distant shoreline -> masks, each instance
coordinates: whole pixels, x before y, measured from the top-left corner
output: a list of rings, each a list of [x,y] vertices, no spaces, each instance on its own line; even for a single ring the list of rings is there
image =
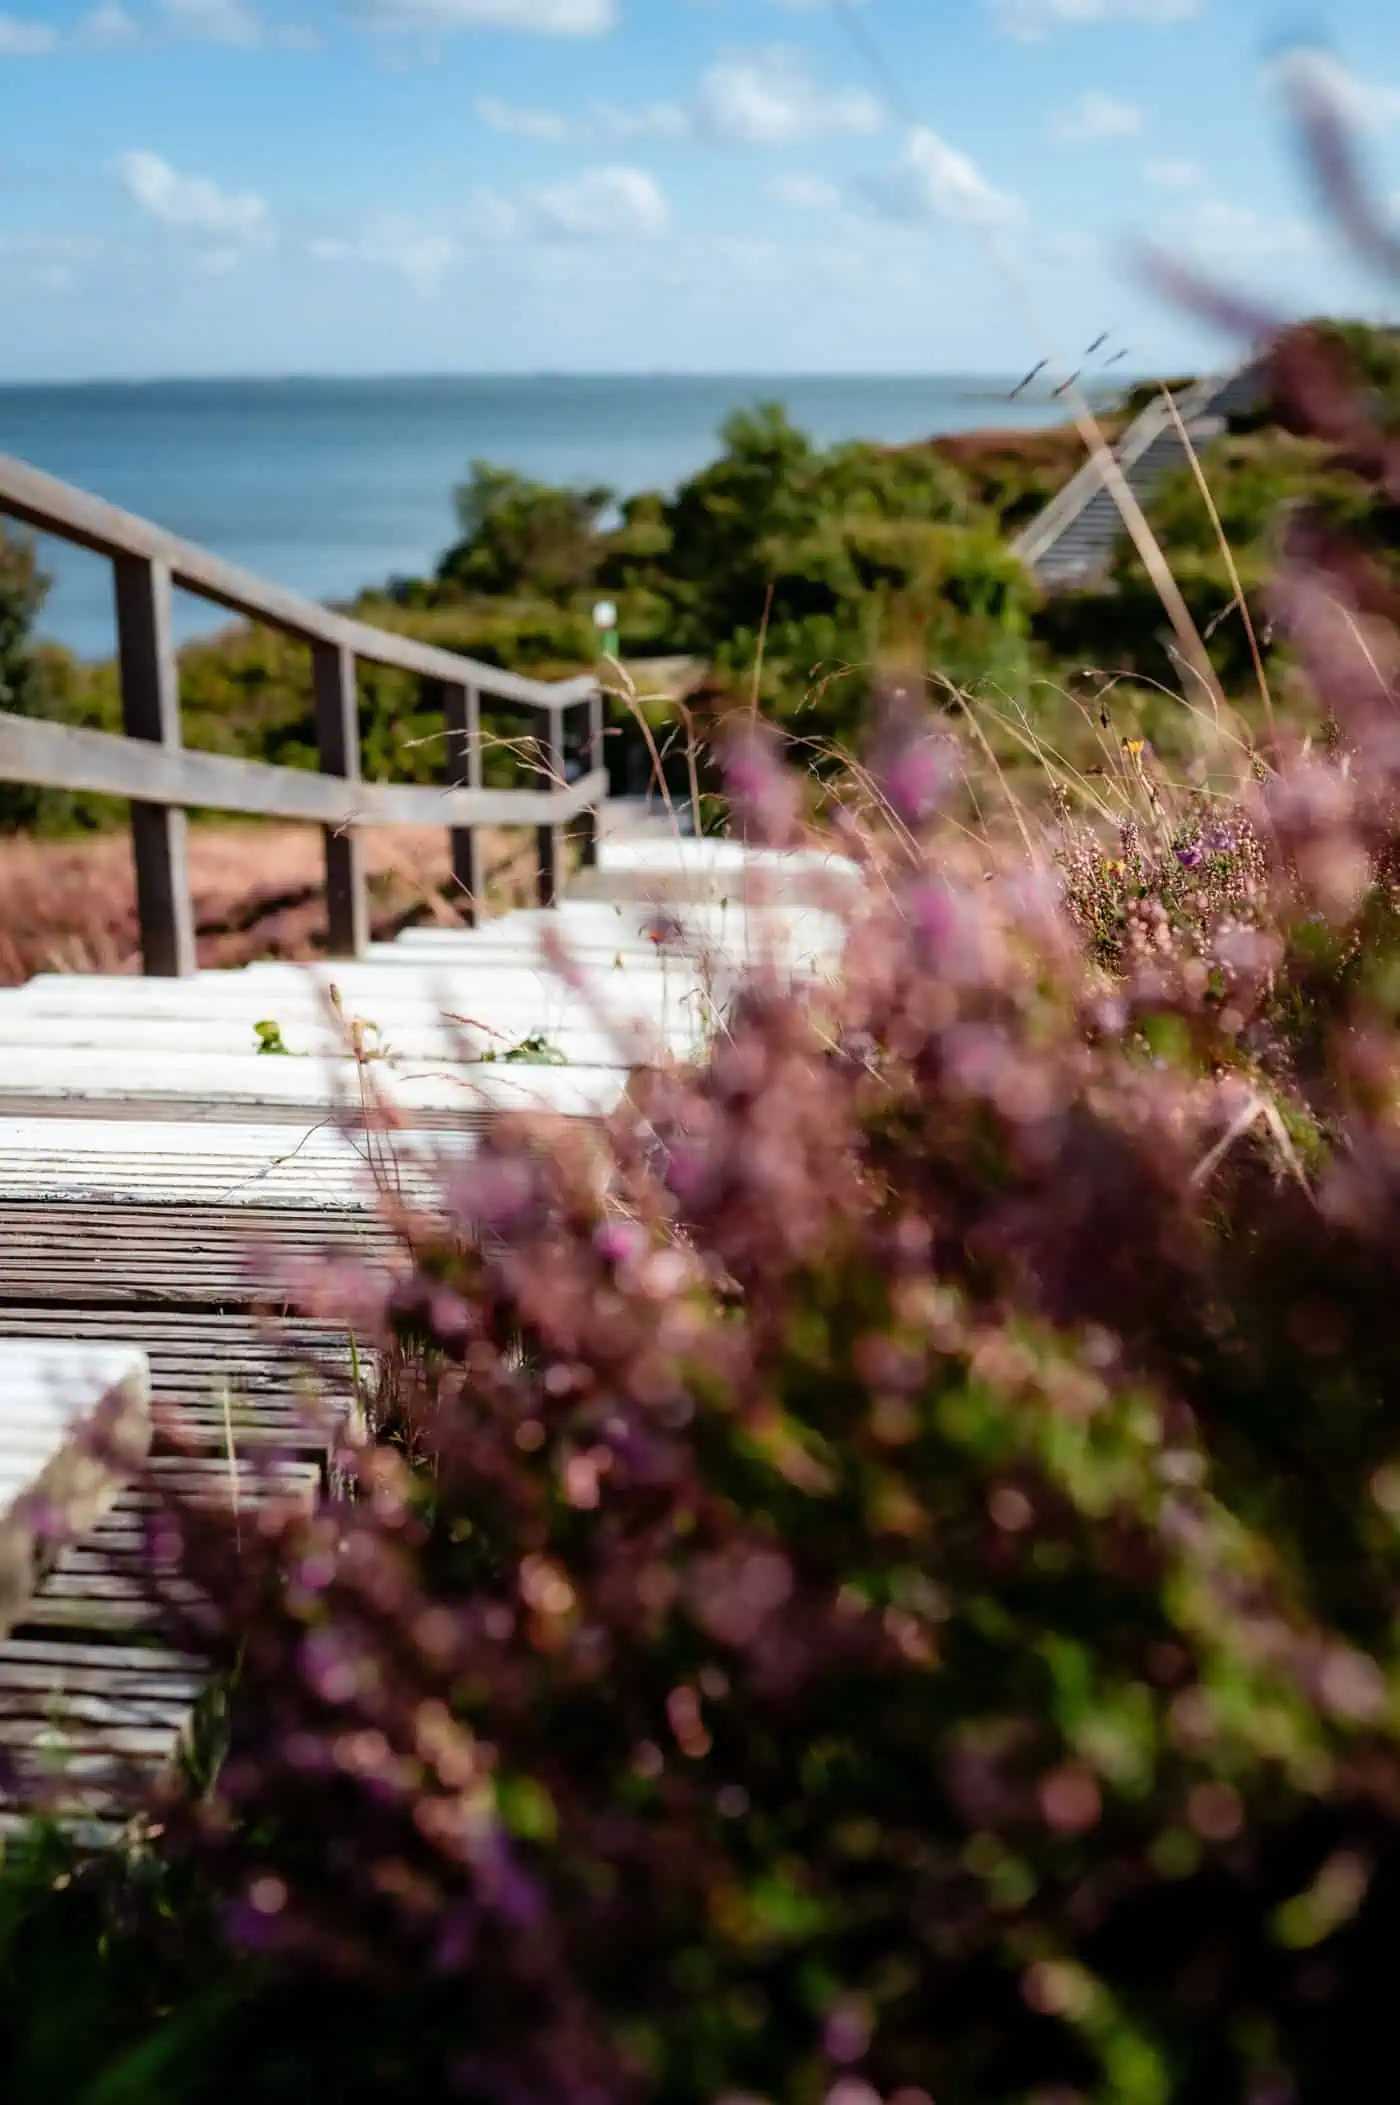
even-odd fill
[[[621,493],[673,489],[716,456],[720,427],[733,412],[776,398],[819,446],[864,439],[881,446],[906,446],[977,429],[1033,431],[1070,420],[1071,404],[1050,397],[1042,374],[1018,396],[1024,374],[969,373],[899,377],[750,375],[514,379],[421,375],[401,379],[106,381],[0,386],[0,449],[314,601],[342,602],[394,576],[426,576],[457,533],[452,490],[480,459],[555,486],[607,487]],[[42,632],[89,662],[109,659],[115,648],[110,576],[99,559],[48,543],[40,554],[56,585],[41,623]],[[220,624],[181,594],[175,607],[177,639],[192,640]]]

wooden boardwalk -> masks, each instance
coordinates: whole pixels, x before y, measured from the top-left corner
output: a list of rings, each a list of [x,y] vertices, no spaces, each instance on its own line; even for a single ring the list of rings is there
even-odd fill
[[[352,1254],[391,1273],[398,1258],[381,1220],[384,1186],[432,1204],[445,1152],[460,1170],[484,1118],[517,1107],[594,1120],[618,1108],[640,1066],[696,1055],[720,1028],[735,981],[758,955],[803,975],[824,971],[842,940],[832,900],[855,873],[818,856],[767,857],[728,840],[696,840],[608,795],[603,697],[591,678],[550,687],[371,628],[302,601],[19,463],[0,459],[0,510],[112,559],[118,623],[124,733],[80,731],[0,713],[0,779],[129,797],[144,976],[42,976],[0,995],[0,1827],[54,1793],[63,1817],[97,1840],[113,1833],[188,1739],[206,1671],[197,1651],[171,1649],[163,1605],[171,1582],[148,1564],[149,1514],[166,1491],[243,1505],[323,1497],[348,1392],[349,1343],[301,1319],[293,1281],[299,1264]],[[329,960],[319,969],[272,964],[198,974],[185,857],[185,812],[193,807],[307,821],[324,832]],[[303,640],[311,656],[320,770],[269,767],[183,748],[170,607],[176,585]],[[414,930],[387,947],[370,943],[362,839],[383,823],[448,829],[462,926]],[[432,689],[443,711],[445,759],[441,789],[361,781],[355,671],[359,661],[392,665]],[[481,920],[483,832],[505,825],[534,831],[538,906]],[[484,709],[523,717],[534,778],[510,790],[483,789]],[[319,1373],[320,1410],[307,1409],[307,1367]],[[381,1095],[397,1115],[391,1135],[374,1113]],[[572,960],[567,976],[552,965],[549,938]]]
[[[459,1162],[492,1109],[522,1106],[590,1119],[615,1109],[638,1066],[697,1053],[721,1022],[730,987],[752,957],[775,958],[800,975],[825,971],[840,947],[840,918],[811,904],[781,905],[786,891],[810,892],[814,871],[734,854],[733,844],[654,839],[645,851],[624,833],[603,837],[588,899],[514,913],[467,931],[417,930],[356,960],[314,968],[259,966],[187,979],[44,977],[0,996],[0,1337],[127,1349],[148,1369],[157,1475],[227,1498],[234,1463],[242,1499],[270,1494],[260,1464],[277,1456],[276,1492],[309,1501],[324,1494],[336,1425],[307,1417],[302,1356],[347,1360],[346,1346],[296,1324],[298,1266],[340,1253],[393,1269],[396,1255],[375,1210],[383,1179],[430,1204],[444,1154]],[[143,1561],[149,1486],[140,1479],[40,1575],[0,1652],[0,1757],[12,1762],[8,1813],[55,1787],[66,1818],[95,1843],[111,1833],[189,1737],[202,1682],[199,1660],[162,1638],[163,1610]],[[390,1136],[377,1134],[362,1091],[382,1091],[404,1124]],[[544,938],[557,938],[571,962],[568,984],[545,959]],[[178,1450],[162,1429],[169,1411],[181,1420]],[[257,1050],[270,1025],[281,1051]]]
[[[1146,504],[1168,476],[1187,466],[1189,445],[1200,448],[1226,431],[1230,419],[1255,407],[1262,391],[1262,374],[1252,362],[1226,374],[1205,378],[1176,396],[1175,411],[1160,395],[1149,402],[1114,448],[1112,459],[1118,475],[1140,504]],[[1092,457],[1025,528],[1013,544],[1015,552],[1048,590],[1069,590],[1091,586],[1101,578],[1125,529],[1123,514],[1111,475],[1101,457]]]

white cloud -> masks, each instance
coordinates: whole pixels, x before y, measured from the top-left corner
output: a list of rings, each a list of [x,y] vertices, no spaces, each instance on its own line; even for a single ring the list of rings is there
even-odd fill
[[[1301,93],[1327,101],[1348,124],[1360,130],[1377,131],[1400,121],[1400,89],[1377,82],[1361,80],[1333,55],[1319,50],[1303,48],[1288,53],[1268,69],[1274,84],[1286,92]]]
[[[100,0],[81,21],[78,27],[78,37],[81,42],[101,48],[112,48],[137,41],[139,34],[139,25],[120,0]]]
[[[729,143],[779,147],[834,134],[867,135],[880,129],[884,116],[881,103],[867,91],[859,88],[825,89],[812,78],[800,56],[782,46],[751,53],[728,53],[717,60],[702,80],[696,103],[697,123],[706,134]]]
[[[1037,40],[1061,28],[1097,26],[1114,21],[1151,26],[1167,26],[1196,18],[1202,11],[1206,0],[984,0],[999,27],[1007,34],[1023,40]]]
[[[457,242],[446,234],[422,229],[409,220],[390,214],[380,214],[371,219],[359,233],[348,239],[324,239],[311,242],[310,253],[319,260],[330,262],[352,262],[388,271],[403,278],[416,291],[426,294],[436,291],[461,254]]]
[[[372,29],[434,34],[477,28],[491,28],[530,34],[562,36],[593,36],[611,31],[618,22],[617,0],[343,0],[350,13]]]
[[[499,132],[544,143],[565,143],[574,136],[574,125],[568,117],[556,112],[524,108],[509,104],[495,97],[477,97],[474,107],[477,114],[488,127]]]
[[[527,192],[522,202],[529,223],[543,235],[574,241],[649,240],[663,234],[670,222],[669,204],[657,181],[649,173],[632,167],[618,166],[593,169],[571,180]]]
[[[58,35],[52,26],[27,18],[23,18],[0,12],[0,57],[8,56],[23,57],[46,55],[58,46]]]
[[[843,194],[839,187],[823,178],[795,173],[786,173],[773,177],[766,186],[767,193],[775,202],[804,210],[831,211],[839,209],[843,201]]]
[[[1143,173],[1146,180],[1155,187],[1174,189],[1196,188],[1203,180],[1203,172],[1197,164],[1186,160],[1165,158],[1153,160],[1144,164]]]
[[[1132,137],[1140,133],[1144,124],[1143,112],[1137,106],[1095,91],[1089,91],[1080,96],[1074,105],[1052,118],[1050,128],[1052,138],[1063,144],[1087,144]]]
[[[596,135],[617,140],[645,138],[681,138],[689,135],[693,128],[693,116],[684,106],[673,102],[660,101],[647,104],[621,105],[596,103],[591,106],[588,123]]]
[[[865,186],[867,197],[881,216],[910,223],[951,221],[1003,228],[1021,221],[1026,214],[1020,200],[995,188],[972,159],[925,126],[910,132],[899,166],[892,173]]]
[[[629,106],[594,102],[578,114],[513,105],[495,97],[479,97],[474,106],[477,114],[491,129],[544,144],[686,138],[694,129],[691,113],[679,103],[657,102]]]
[[[245,0],[161,0],[162,10],[171,27],[186,36],[233,47],[252,48],[265,40],[264,24]]]
[[[226,191],[208,178],[182,174],[159,155],[135,149],[122,155],[115,164],[116,177],[133,200],[152,217],[168,225],[220,237],[227,241],[253,244],[270,239],[274,228],[268,203],[255,193]]]

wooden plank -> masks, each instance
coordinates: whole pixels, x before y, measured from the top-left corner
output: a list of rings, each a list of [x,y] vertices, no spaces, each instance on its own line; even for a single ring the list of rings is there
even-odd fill
[[[348,618],[266,581],[121,509],[14,459],[0,456],[0,512],[110,558],[133,557],[162,564],[175,584],[232,611],[309,641],[323,641],[351,651],[355,657],[444,682],[471,680],[484,693],[524,707],[550,709],[586,703],[598,688],[591,675],[553,684],[529,679]]]
[[[508,982],[501,991],[479,983],[463,991],[457,1013],[420,1003],[384,1005],[382,1024],[363,1033],[372,1074],[392,1076],[428,1065],[438,1071],[490,1063],[539,1035],[570,1064],[586,1067],[629,1066],[664,1049],[683,1056],[691,1052],[714,1009],[712,995],[700,984],[655,980],[652,998],[643,1002],[637,981],[621,982],[606,970],[594,975],[599,990],[591,999],[556,981],[537,990]],[[262,1024],[275,1021],[283,1056],[349,1071],[355,1060],[347,1026],[328,1017],[321,1004],[256,997],[242,1008],[191,1001],[189,1014],[159,1019],[161,1055],[259,1055]],[[0,995],[0,1046],[6,1058],[16,1049],[106,1050],[113,1058],[134,1059],[144,1056],[157,1026],[135,1003],[114,998],[109,1006],[61,1009],[8,1007]]]
[[[0,1749],[6,1757],[19,1750],[29,1750],[61,1776],[64,1755],[103,1751],[117,1758],[173,1765],[192,1727],[195,1698],[169,1702],[105,1699],[91,1694],[61,1698],[48,1711],[33,1702],[14,1710],[0,1691]]]
[[[179,1725],[201,1692],[200,1676],[148,1676],[143,1679],[110,1671],[60,1672],[56,1678],[53,1668],[22,1670],[0,1666],[0,1718],[13,1722],[50,1720],[60,1725]]]
[[[79,1677],[90,1672],[104,1683],[107,1677],[130,1673],[137,1685],[158,1684],[165,1676],[192,1681],[197,1685],[207,1670],[206,1662],[195,1655],[175,1653],[166,1649],[149,1646],[122,1648],[105,1645],[86,1647],[50,1640],[8,1639],[0,1641],[0,1675],[29,1674],[52,1679],[56,1670]]]
[[[178,664],[174,642],[169,568],[157,560],[122,555],[114,569],[119,662],[124,728],[140,765],[141,787],[131,804],[132,839],[142,956],[145,972],[167,978],[189,977],[197,970],[194,917],[187,858],[187,824],[184,812],[147,799],[144,788],[152,757],[141,749],[152,744],[178,764],[181,744]]]
[[[565,822],[606,795],[606,778],[601,773],[557,791],[435,788],[339,780],[335,777],[189,749],[150,748],[113,734],[0,713],[0,779],[59,789],[122,797],[157,806],[196,808],[334,827],[536,826],[555,820]]]
[[[420,1206],[435,1207],[440,1189],[439,1161],[446,1154],[459,1168],[474,1146],[469,1120],[453,1115],[450,1136],[431,1129],[396,1133],[387,1161],[376,1136],[343,1132],[332,1123],[307,1124],[305,1111],[284,1107],[278,1124],[266,1108],[243,1124],[207,1122],[188,1104],[74,1103],[72,1117],[54,1115],[56,1107],[34,1098],[31,1116],[0,1116],[0,1196],[9,1201],[66,1201],[111,1204],[116,1208],[197,1205],[364,1214],[374,1209],[386,1189]]]
[[[248,1207],[231,1214],[211,1207],[94,1207],[59,1202],[51,1205],[0,1201],[0,1302],[183,1308],[287,1307],[295,1294],[294,1278],[327,1263],[352,1262],[386,1283],[404,1262],[391,1240],[372,1218],[289,1208],[279,1211]]]
[[[150,1371],[141,1350],[107,1344],[84,1347],[70,1337],[42,1342],[20,1331],[0,1339],[0,1636],[13,1627],[33,1591],[45,1543],[54,1533],[75,1534],[90,1527],[115,1502],[123,1484],[149,1449],[152,1424]]]
[[[568,1009],[536,1006],[472,1016],[469,1023],[406,1019],[385,1050],[369,1064],[368,1082],[392,1096],[396,1080],[426,1073],[453,1077],[466,1089],[483,1068],[526,1064],[543,1054],[528,1050],[532,1041],[543,1040],[549,1058],[586,1070],[618,1069],[623,1073],[667,1059],[687,1060],[700,1053],[716,1018],[723,1013],[723,988],[712,995],[694,989],[660,1004],[660,1020],[636,1012],[636,1004],[599,1003],[597,1016],[576,1002]],[[36,1019],[34,1025],[0,1038],[6,1058],[21,1046],[30,1052],[92,1053],[105,1050],[112,1059],[130,1063],[141,1055],[142,1036],[122,1019],[74,1020]],[[289,1058],[314,1070],[325,1084],[334,1076],[344,1090],[357,1084],[356,1064],[336,1035],[317,1018],[278,1018]],[[253,1031],[233,1021],[195,1018],[166,1026],[162,1057],[200,1060],[253,1050]]]
[[[73,1100],[140,1106],[149,1098],[219,1107],[224,1113],[239,1105],[262,1113],[275,1107],[300,1109],[307,1116],[360,1116],[366,1091],[379,1093],[396,1114],[411,1122],[420,1114],[447,1113],[455,1117],[521,1110],[592,1119],[615,1111],[627,1086],[626,1066],[428,1063],[389,1074],[374,1068],[362,1075],[352,1063],[259,1057],[256,1053],[165,1054],[155,1050],[142,1062],[121,1063],[99,1049],[17,1048],[5,1051],[0,1099],[6,1109],[40,1099],[57,1108]],[[390,1132],[376,1136],[376,1151],[389,1166],[400,1135]]]
[[[177,988],[124,976],[44,975],[11,992],[0,992],[0,1046],[12,1041],[37,1017],[81,1014],[106,1018],[126,1017],[148,1033],[152,1049],[162,1044],[158,1024],[184,1019],[228,1017],[252,1031],[259,1022],[306,1016],[340,1031],[342,1043],[356,1023],[366,1027],[365,1047],[371,1051],[378,1035],[391,1036],[398,1016],[451,1020],[491,1009],[580,1003],[570,980],[522,941],[521,956],[497,955],[486,967],[478,966],[473,935],[392,954],[382,949],[363,961],[319,967],[276,961],[256,963],[236,972],[203,974],[191,985]],[[653,1013],[649,1005],[678,990],[711,983],[705,961],[651,947],[629,953],[602,946],[577,959],[578,973],[600,997],[631,1000],[640,1016]]]
[[[370,958],[415,955],[425,949],[461,955],[484,964],[501,954],[532,956],[546,937],[559,943],[570,957],[612,951],[629,957],[703,952],[716,947],[728,957],[807,948],[820,955],[839,950],[846,937],[846,924],[840,916],[816,908],[790,907],[779,901],[751,901],[738,896],[727,903],[678,901],[673,912],[659,913],[642,902],[566,899],[550,913],[525,908],[470,929],[427,924],[405,928],[393,943],[373,946]]]

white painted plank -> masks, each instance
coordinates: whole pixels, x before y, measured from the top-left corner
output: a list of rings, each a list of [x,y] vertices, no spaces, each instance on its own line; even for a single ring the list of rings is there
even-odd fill
[[[698,872],[761,880],[766,886],[780,887],[785,876],[804,880],[814,875],[830,875],[838,882],[860,881],[860,870],[851,860],[817,849],[782,851],[755,848],[727,837],[649,837],[603,839],[599,846],[598,868],[604,872],[653,872],[665,875]]]
[[[456,1065],[492,1052],[499,1056],[539,1033],[572,1065],[629,1067],[664,1050],[679,1058],[696,1053],[703,1041],[705,1008],[672,1004],[662,1018],[625,1020],[616,1031],[602,1030],[586,1007],[575,1001],[554,1009],[474,1001],[470,1024],[452,1024],[435,1010],[395,1008],[383,1034],[368,1033],[365,1044],[376,1065],[382,1058],[392,1071],[408,1064]],[[153,1054],[258,1054],[256,1020],[233,1012],[153,1019],[113,1012],[15,1014],[0,1001],[0,1061],[16,1048],[102,1049],[114,1057],[141,1059]],[[288,1056],[347,1064],[352,1058],[345,1028],[316,1009],[279,1005],[276,1020]]]
[[[54,1528],[73,1535],[88,1531],[110,1506],[149,1448],[151,1431],[149,1371],[144,1353],[126,1348],[21,1339],[0,1341],[0,1634],[10,1631],[34,1592],[39,1558]]]
[[[196,1106],[305,1109],[309,1114],[348,1102],[357,1075],[350,1064],[232,1054],[166,1053],[154,1047],[138,1061],[122,1059],[97,1049],[21,1048],[6,1049],[0,1068],[0,1093],[11,1099],[34,1098],[60,1106],[75,1099],[90,1103],[138,1104],[144,1100],[177,1100]],[[617,1106],[627,1083],[623,1068],[503,1064],[406,1068],[387,1078],[386,1095],[402,1115],[524,1109],[578,1116],[603,1116]]]
[[[0,1199],[303,1207],[357,1209],[371,1204],[377,1183],[388,1177],[395,1188],[420,1198],[435,1189],[434,1162],[442,1155],[457,1162],[475,1146],[471,1133],[437,1136],[398,1132],[368,1140],[323,1123],[316,1126],[158,1122],[42,1116],[0,1118]]]
[[[839,945],[845,932],[841,917],[818,908],[734,900],[728,903],[680,901],[664,915],[638,901],[569,902],[557,910],[524,909],[468,929],[426,924],[405,929],[393,944],[377,946],[374,954],[402,953],[447,942],[485,953],[502,950],[529,955],[548,933],[571,947],[653,950],[659,948],[656,932],[662,921],[678,926],[682,942],[734,946],[741,954],[762,943],[800,944],[807,937],[820,949]]]
[[[470,956],[451,947],[444,956],[381,956],[332,968],[260,963],[236,972],[210,972],[186,981],[91,975],[45,975],[0,996],[0,1017],[10,1010],[120,1010],[126,1014],[189,1015],[197,1007],[251,1009],[266,999],[303,1000],[326,1009],[333,986],[345,1007],[359,1009],[376,999],[453,1011],[478,985],[492,998],[568,999],[567,980],[543,961],[527,957],[479,971]],[[591,984],[615,998],[627,997],[642,1005],[656,998],[660,989],[703,984],[709,975],[692,959],[637,954],[614,969],[611,954],[584,966]]]

